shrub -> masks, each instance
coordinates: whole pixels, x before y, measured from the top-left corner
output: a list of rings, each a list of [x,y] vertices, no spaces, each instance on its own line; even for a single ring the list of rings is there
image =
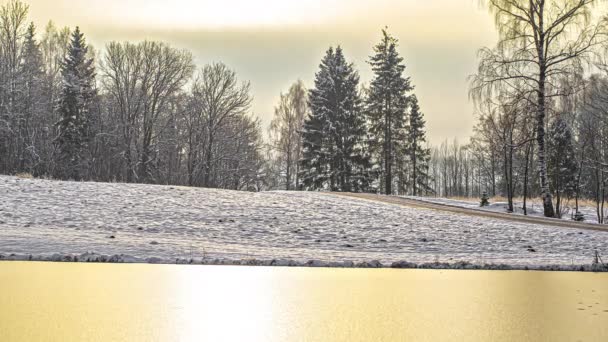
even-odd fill
[[[489,200],[489,198],[487,192],[484,191],[482,195],[480,203],[480,207],[485,207],[490,205]]]

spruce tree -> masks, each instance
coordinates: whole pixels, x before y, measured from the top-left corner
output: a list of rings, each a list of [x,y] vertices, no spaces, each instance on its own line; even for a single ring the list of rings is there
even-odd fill
[[[44,128],[45,114],[43,110],[43,102],[44,91],[43,87],[44,77],[44,69],[41,50],[36,38],[36,31],[35,26],[32,22],[26,31],[20,67],[19,88],[20,90],[17,101],[21,115],[19,130],[22,141],[20,143],[22,150],[20,157],[20,170],[36,173],[35,168],[38,162],[40,150],[44,148],[41,144],[45,143],[40,136],[43,134]]]
[[[56,177],[63,179],[69,179],[80,180],[86,177],[89,162],[89,144],[91,140],[90,128],[92,103],[96,95],[95,84],[95,72],[92,58],[88,57],[88,49],[83,35],[78,27],[73,33],[67,55],[62,63],[61,70],[63,83],[59,103],[59,112],[62,119],[57,123],[59,132],[55,142],[57,146],[58,154],[56,160]]]
[[[425,122],[423,113],[420,110],[417,97],[414,95],[411,96],[411,107],[409,115],[409,124],[407,128],[407,146],[410,162],[410,185],[413,196],[418,196],[424,193],[429,193],[428,181],[428,173],[430,158],[430,150],[425,145],[426,141]]]
[[[398,164],[400,170],[406,170],[403,165],[405,149],[405,128],[407,121],[408,92],[413,90],[409,79],[404,76],[405,66],[402,58],[397,51],[398,41],[383,29],[381,42],[374,47],[374,55],[370,57],[369,63],[374,73],[374,77],[370,84],[369,92],[366,104],[366,111],[371,125],[370,133],[375,137],[373,147],[376,157],[376,162],[381,164],[383,171],[383,179],[384,193],[393,194],[393,183],[395,179],[393,168]]]
[[[569,125],[563,118],[558,117],[549,126],[547,143],[548,159],[547,158],[548,173],[550,181],[550,188],[556,199],[556,215],[561,217],[561,210],[560,210],[563,194],[569,198],[573,196],[576,186],[576,180],[578,167],[575,156],[573,135]]]
[[[309,116],[305,119],[302,129],[302,159],[300,160],[299,177],[302,183],[302,187],[307,190],[321,189],[329,178],[328,163],[328,157],[326,151],[328,138],[325,134],[327,118],[327,114],[320,100],[324,90],[330,87],[329,82],[329,69],[334,57],[334,49],[330,48],[322,60],[318,71],[315,76],[315,88],[309,90],[309,106],[311,109]]]
[[[308,189],[329,189],[333,191],[366,191],[370,183],[370,159],[364,148],[366,131],[365,120],[362,111],[362,103],[358,89],[359,77],[352,64],[347,63],[341,48],[329,48],[321,63],[319,72],[315,75],[315,87],[309,91],[310,116],[304,122],[302,135],[303,143],[303,157],[300,164],[300,174],[304,187]]]
[[[29,90],[36,88],[41,86],[37,84],[41,81],[44,76],[44,68],[40,46],[36,39],[36,28],[33,22],[28,27],[24,40],[21,65],[20,70],[25,88]]]

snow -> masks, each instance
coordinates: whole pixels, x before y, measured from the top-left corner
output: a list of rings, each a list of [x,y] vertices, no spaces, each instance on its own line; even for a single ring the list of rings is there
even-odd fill
[[[425,197],[403,196],[401,197],[425,202],[459,207],[463,208],[505,213],[507,212],[508,202],[492,202],[490,199],[490,205],[485,207],[480,207],[480,200],[465,200],[442,198]],[[587,206],[579,206],[579,211],[583,214],[585,219],[584,223],[598,224],[596,208]],[[532,200],[527,200],[527,213],[529,216],[544,217],[542,204],[540,201],[536,202]],[[572,221],[571,217],[574,212],[574,207],[562,207],[563,212],[562,219]],[[523,215],[523,202],[514,201],[514,214],[519,215]]]
[[[432,263],[438,266],[445,263],[468,266],[487,264],[537,268],[552,265],[564,266],[590,264],[597,249],[602,255],[608,254],[608,233],[521,223],[414,208],[344,197],[318,192],[270,192],[254,193],[182,187],[108,183],[67,182],[0,176],[0,259],[172,263],[252,264],[293,266],[378,267],[395,263],[396,267]]]

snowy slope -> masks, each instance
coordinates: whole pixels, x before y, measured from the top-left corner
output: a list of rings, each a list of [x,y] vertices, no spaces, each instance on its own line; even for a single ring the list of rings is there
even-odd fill
[[[608,255],[608,233],[542,226],[460,215],[341,197],[321,193],[289,192],[252,193],[178,187],[125,184],[85,183],[22,179],[0,175],[0,258],[32,257],[36,259],[55,255],[77,255],[84,259],[83,253],[95,253],[105,255],[125,254],[133,257],[122,257],[126,261],[173,262],[177,259],[211,260],[216,259],[288,259],[301,263],[313,259],[325,262],[364,261],[378,260],[386,265],[396,261],[406,261],[415,263],[464,261],[477,264],[489,263],[522,266],[590,264],[595,250]]]

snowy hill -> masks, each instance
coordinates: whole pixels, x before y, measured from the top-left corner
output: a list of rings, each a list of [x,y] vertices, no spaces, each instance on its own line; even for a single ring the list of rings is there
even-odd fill
[[[239,260],[265,260],[265,264],[345,265],[376,260],[386,265],[400,261],[415,263],[447,262],[454,263],[462,261],[475,264],[507,264],[515,267],[555,265],[590,264],[596,249],[603,254],[608,253],[608,233],[511,222],[341,197],[323,193],[301,192],[273,192],[253,193],[181,187],[126,184],[65,182],[0,176],[0,259],[35,259],[94,260],[165,262],[228,263]]]

